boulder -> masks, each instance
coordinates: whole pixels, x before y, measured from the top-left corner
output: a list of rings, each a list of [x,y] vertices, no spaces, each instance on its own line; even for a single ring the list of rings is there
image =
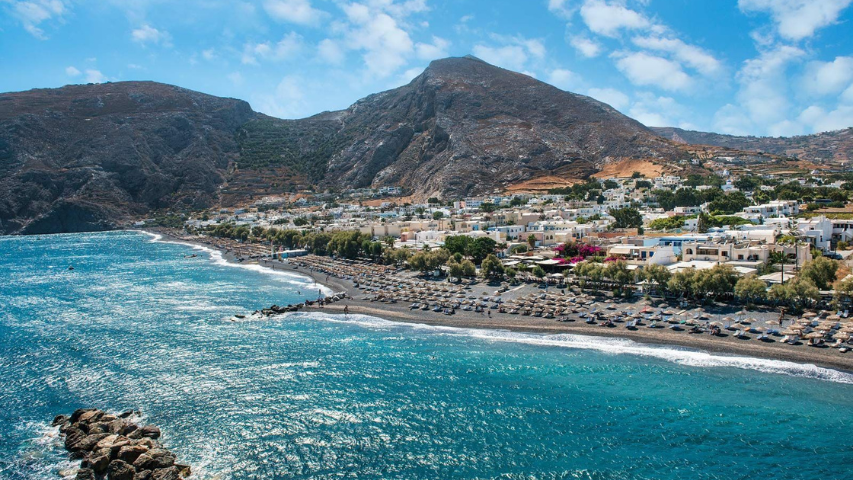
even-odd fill
[[[109,423],[114,421],[119,418],[115,415],[109,414],[103,414],[99,419],[100,423],[101,422]]]
[[[140,429],[141,431],[141,435],[148,438],[155,439],[160,438],[161,432],[159,428],[155,426],[151,425],[146,425]]]
[[[58,426],[68,421],[69,417],[65,415],[58,415],[53,419],[52,424],[52,426]]]
[[[101,433],[114,433],[109,431],[109,424],[102,422],[95,422],[97,423],[92,423],[88,425],[90,434]]]
[[[166,468],[174,465],[175,456],[166,450],[158,449],[153,449],[139,456],[133,464],[136,468],[141,470],[148,469]]]
[[[114,451],[118,451],[122,447],[126,446],[130,444],[130,440],[126,437],[115,434],[110,434],[112,435],[108,435],[98,442],[97,447],[100,448],[106,448],[110,449]]]
[[[156,469],[152,471],[151,480],[180,480],[180,473],[178,468],[174,466],[171,467]]]
[[[101,416],[103,416],[103,412],[98,410],[89,411],[84,413],[79,416],[77,421],[80,423],[92,423],[100,419]]]
[[[175,463],[175,467],[177,468],[179,472],[182,477],[189,477],[191,474],[191,467],[188,465]]]
[[[87,434],[78,428],[72,426],[66,430],[65,444],[65,448],[70,451],[74,450],[72,447],[87,436]]]
[[[139,456],[149,451],[148,447],[137,445],[128,445],[121,448],[118,453],[117,458],[121,460],[131,464],[136,461]]]
[[[94,450],[103,439],[109,435],[105,434],[91,434],[86,436],[71,446],[70,450],[76,451],[87,452]]]
[[[138,471],[135,475],[133,480],[151,480],[151,477],[152,471],[148,470],[144,470],[142,471]]]
[[[96,480],[95,474],[92,469],[86,468],[82,468],[77,471],[76,480]]]
[[[136,424],[130,423],[126,423],[122,429],[119,433],[126,436],[135,431],[139,428]]]
[[[96,411],[96,409],[90,408],[82,408],[74,411],[69,419],[70,423],[75,423],[79,421],[80,416],[88,412]]]
[[[106,424],[107,428],[110,433],[122,434],[123,430],[130,424],[126,420],[122,419],[116,419]]]
[[[149,449],[159,448],[160,446],[158,442],[149,438],[141,438],[130,441],[131,445],[138,445],[147,447]]]
[[[121,460],[114,460],[109,463],[107,470],[107,480],[133,480],[136,471],[133,466]]]
[[[128,410],[127,410],[118,415],[119,418],[128,418],[134,415],[139,413],[138,411]]]
[[[109,450],[100,450],[90,455],[88,462],[91,469],[98,475],[102,475],[106,472],[109,465],[111,461]]]

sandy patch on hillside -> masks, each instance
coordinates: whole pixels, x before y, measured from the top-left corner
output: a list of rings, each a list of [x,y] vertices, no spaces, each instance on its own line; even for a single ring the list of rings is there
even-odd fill
[[[560,177],[551,175],[536,178],[515,184],[507,186],[506,191],[512,193],[535,192],[541,192],[556,188],[568,187],[581,182],[579,179],[564,177]]]
[[[634,172],[638,172],[648,178],[652,178],[660,176],[663,171],[663,167],[647,160],[635,159],[627,159],[610,163],[605,165],[601,171],[592,176],[596,178],[627,177],[631,177]]]

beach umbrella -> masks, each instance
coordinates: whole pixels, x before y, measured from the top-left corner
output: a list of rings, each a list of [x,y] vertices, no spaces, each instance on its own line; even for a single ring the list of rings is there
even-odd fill
[[[804,338],[810,339],[815,338],[823,338],[824,336],[825,335],[819,332],[812,332],[805,335]]]

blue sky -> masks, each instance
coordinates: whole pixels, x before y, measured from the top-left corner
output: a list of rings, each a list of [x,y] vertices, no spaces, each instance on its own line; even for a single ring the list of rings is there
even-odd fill
[[[78,83],[131,80],[155,80],[205,92],[248,100],[257,111],[284,118],[299,118],[323,111],[345,108],[363,96],[405,84],[422,71],[432,59],[471,54],[503,67],[520,71],[569,91],[590,95],[651,126],[673,126],[726,133],[780,136],[853,127],[853,0],[242,0],[0,0],[0,92]]]

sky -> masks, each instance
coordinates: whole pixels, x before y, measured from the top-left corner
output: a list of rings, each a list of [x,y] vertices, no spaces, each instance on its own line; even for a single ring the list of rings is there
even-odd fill
[[[255,110],[281,118],[303,118],[323,111],[344,109],[363,96],[407,84],[435,59],[471,54],[493,64],[529,75],[565,90],[594,97],[649,126],[667,126],[740,135],[787,136],[853,127],[853,0],[179,0],[0,0],[0,92],[94,82],[152,79],[211,94],[246,99]]]

